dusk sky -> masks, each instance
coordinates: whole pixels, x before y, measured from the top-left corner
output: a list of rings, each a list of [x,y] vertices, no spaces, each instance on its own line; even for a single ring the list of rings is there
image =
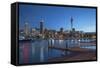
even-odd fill
[[[61,27],[65,29],[63,30],[69,30],[71,29],[70,22],[70,18],[73,17],[73,26],[76,30],[80,31],[89,32],[95,32],[96,30],[96,9],[87,8],[83,8],[69,7],[61,7],[51,6],[47,6],[31,5],[19,5],[19,28],[22,29],[23,29],[25,22],[29,23],[29,25],[31,28],[35,28],[35,27],[39,28],[39,23],[41,20],[42,18],[44,21],[44,28],[51,29],[59,30]]]

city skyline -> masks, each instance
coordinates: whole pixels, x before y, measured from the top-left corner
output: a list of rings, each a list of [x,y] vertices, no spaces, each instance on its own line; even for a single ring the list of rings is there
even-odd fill
[[[19,5],[19,27],[20,29],[24,28],[25,21],[26,22],[30,24],[28,25],[32,28],[37,28],[35,27],[39,28],[39,25],[42,18],[44,22],[44,28],[50,29],[54,29],[58,31],[60,28],[64,28],[64,30],[70,30],[71,28],[70,24],[71,26],[70,20],[72,16],[73,18],[73,26],[76,30],[80,31],[89,32],[95,32],[96,30],[96,9],[86,8],[81,8],[65,7],[57,7],[47,6],[27,5]]]
[[[97,45],[96,40],[97,40],[96,27],[96,17],[97,19],[96,12],[96,8],[80,7],[74,7],[68,6],[64,7],[58,6],[51,6],[35,4],[18,4],[18,13],[19,19],[18,23],[19,27],[18,32],[18,38],[16,35],[16,39],[17,37],[19,43],[18,48],[19,64],[28,64],[51,62],[60,62],[67,61],[65,62],[74,61],[78,61],[95,60],[97,59],[96,52]]]

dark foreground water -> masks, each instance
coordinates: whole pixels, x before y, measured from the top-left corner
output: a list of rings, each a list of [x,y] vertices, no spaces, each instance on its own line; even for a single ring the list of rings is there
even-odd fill
[[[65,51],[54,49],[48,48],[48,45],[57,46],[57,47],[66,48],[73,47],[78,45],[78,42],[74,42],[74,44],[68,40],[51,40],[53,41],[49,40],[36,40],[32,41],[20,41],[19,44],[19,64],[30,63],[38,63],[45,62],[49,62],[48,59],[51,59],[57,57],[68,56],[73,55],[76,53],[74,52],[69,51]],[[97,48],[94,46],[88,46],[88,45],[84,47],[80,47],[82,48],[86,48],[95,50]]]

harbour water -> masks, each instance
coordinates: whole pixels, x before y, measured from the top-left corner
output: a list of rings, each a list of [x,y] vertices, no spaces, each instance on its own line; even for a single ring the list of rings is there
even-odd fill
[[[75,42],[73,43],[72,41],[68,40],[37,40],[31,41],[33,40],[29,41],[19,41],[19,62],[20,64],[29,63],[38,63],[45,62],[49,62],[48,59],[50,59],[58,57],[66,56],[70,56],[75,54],[75,52],[67,51],[58,50],[56,49],[48,48],[48,46],[53,46],[63,48],[67,48],[74,47],[80,44],[78,43],[80,42]],[[80,48],[86,48],[95,50],[96,48],[96,46],[90,46],[86,45],[88,46],[80,46]]]

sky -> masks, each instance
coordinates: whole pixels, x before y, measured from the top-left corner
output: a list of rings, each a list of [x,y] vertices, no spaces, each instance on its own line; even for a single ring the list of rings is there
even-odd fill
[[[71,28],[71,24],[70,20],[72,16],[73,20],[73,28],[74,28],[78,31],[91,32],[95,32],[96,30],[96,9],[87,8],[71,7],[66,7],[50,6],[46,6],[34,5],[30,5],[20,4],[19,7],[19,28],[22,29],[23,29],[26,22],[29,24],[30,28],[39,28],[39,23],[42,19],[44,22],[44,28],[57,30],[57,31],[61,29],[59,28],[63,28],[65,30],[70,30]]]

